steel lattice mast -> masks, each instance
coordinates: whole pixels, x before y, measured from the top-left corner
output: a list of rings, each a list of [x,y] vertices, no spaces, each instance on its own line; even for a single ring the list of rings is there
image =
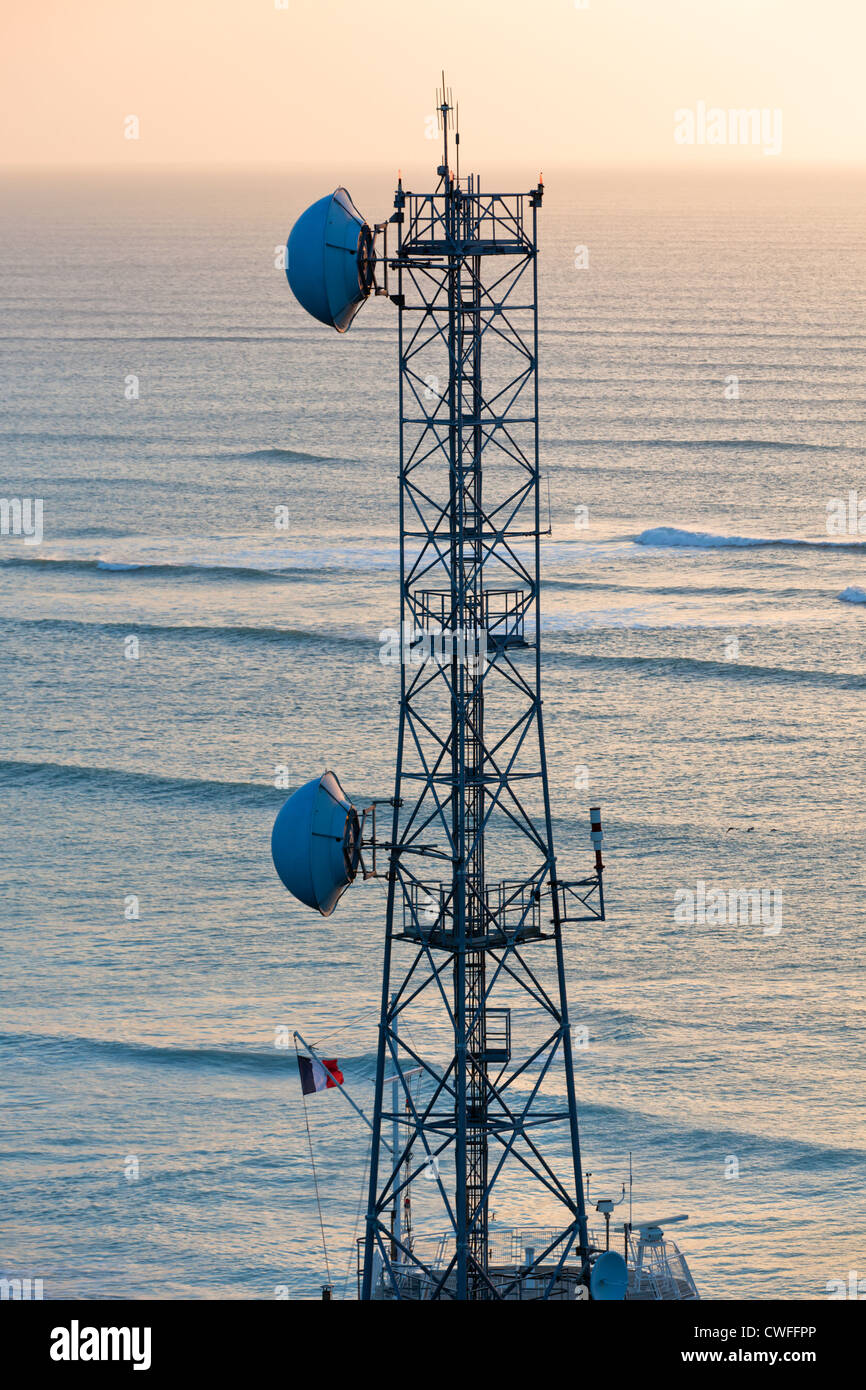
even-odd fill
[[[439,107],[444,154],[434,194],[412,194],[398,185],[394,206],[399,245],[386,264],[397,280],[400,373],[401,703],[387,890],[387,913],[362,1298],[423,1296],[464,1299],[518,1298],[527,1280],[551,1297],[565,1276],[584,1278],[589,1255],[563,952],[563,923],[603,915],[600,825],[593,813],[596,873],[574,882],[557,879],[540,696],[540,492],[538,387],[537,222],[543,184],[526,194],[483,194],[477,176],[463,180],[448,167],[452,106],[443,85]],[[492,1257],[489,1226],[491,1203],[514,1193],[513,1175],[558,1213],[540,1245],[512,1270]],[[444,1257],[431,1263],[401,1236],[398,1213],[404,1194],[423,1173],[441,1210]],[[567,1173],[545,1155],[545,1135],[566,1137]],[[382,1143],[396,1119],[403,1128],[397,1153]],[[424,1077],[423,1101],[403,1074],[419,1067]],[[399,1115],[389,1094],[388,1071],[400,1078]],[[504,999],[521,1004],[515,1028]]]

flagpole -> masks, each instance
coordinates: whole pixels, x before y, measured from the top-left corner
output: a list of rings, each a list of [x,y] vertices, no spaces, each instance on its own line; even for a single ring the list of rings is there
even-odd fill
[[[394,1157],[395,1168],[399,1168],[399,1117],[399,1066],[392,1079],[392,1153]],[[392,1261],[396,1262],[399,1248],[402,1241],[401,1218],[401,1196],[399,1190],[399,1173],[395,1171],[393,1207],[393,1222]],[[393,1017],[392,1030],[396,1043],[398,1022],[396,1009],[397,995],[391,994],[391,1005]]]
[[[307,1049],[313,1058],[323,1066],[352,1107],[368,1127],[373,1131],[373,1125],[371,1121],[350,1095],[343,1082],[337,1080],[325,1065],[314,1049],[302,1036],[296,1029],[292,1035]],[[391,1145],[383,1137],[382,1142],[389,1151],[391,1151]]]

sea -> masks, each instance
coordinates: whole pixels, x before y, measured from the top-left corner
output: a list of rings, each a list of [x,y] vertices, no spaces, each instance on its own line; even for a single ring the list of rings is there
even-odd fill
[[[6,511],[0,547],[2,1054],[0,1276],[42,1278],[46,1299],[318,1298],[323,1283],[354,1299],[369,1132],[336,1088],[302,1099],[292,1033],[337,1060],[358,1107],[371,1110],[384,923],[382,882],[356,883],[327,921],[288,897],[273,871],[268,841],[275,812],[294,788],[332,768],[356,802],[393,795],[400,672],[380,661],[380,632],[398,623],[397,314],[385,297],[370,301],[344,338],[307,318],[287,288],[280,251],[299,211],[343,180],[371,222],[390,215],[395,171],[132,170],[3,174],[0,431]],[[603,806],[608,920],[569,927],[565,946],[572,1019],[584,1029],[576,1057],[584,1177],[590,1198],[631,1199],[634,1222],[689,1216],[671,1229],[705,1299],[812,1299],[866,1273],[863,978],[866,710],[866,187],[861,174],[793,172],[768,159],[743,172],[547,171],[540,230],[542,472],[551,530],[542,543],[543,695],[554,831],[560,871],[589,872],[588,804]],[[711,891],[762,893],[773,911],[715,918],[698,907]],[[511,1193],[524,1225],[549,1216],[528,1187]],[[536,168],[497,171],[503,188],[532,187]]]

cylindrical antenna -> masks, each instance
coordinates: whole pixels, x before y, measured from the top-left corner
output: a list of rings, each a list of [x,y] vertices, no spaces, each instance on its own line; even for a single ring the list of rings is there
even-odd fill
[[[599,807],[590,807],[591,839],[594,848],[596,869],[599,874],[603,871],[602,852],[603,836],[601,820],[601,811]]]
[[[456,158],[456,173],[458,188],[460,181],[460,133],[459,110],[459,102],[455,109],[455,136]]]

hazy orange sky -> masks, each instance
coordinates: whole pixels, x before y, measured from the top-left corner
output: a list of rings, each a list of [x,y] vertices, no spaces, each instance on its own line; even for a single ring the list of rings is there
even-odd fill
[[[866,4],[854,0],[588,0],[493,0],[74,0],[4,0],[0,54],[0,164],[281,163],[350,167],[430,161],[425,125],[442,65],[460,101],[465,152],[474,164],[519,160],[552,165],[761,161],[761,150],[677,146],[673,137],[675,109],[697,105],[780,109],[784,118],[783,163],[863,163],[866,159],[866,106],[862,68],[866,51]],[[141,122],[138,140],[124,139],[124,119],[133,114]]]

